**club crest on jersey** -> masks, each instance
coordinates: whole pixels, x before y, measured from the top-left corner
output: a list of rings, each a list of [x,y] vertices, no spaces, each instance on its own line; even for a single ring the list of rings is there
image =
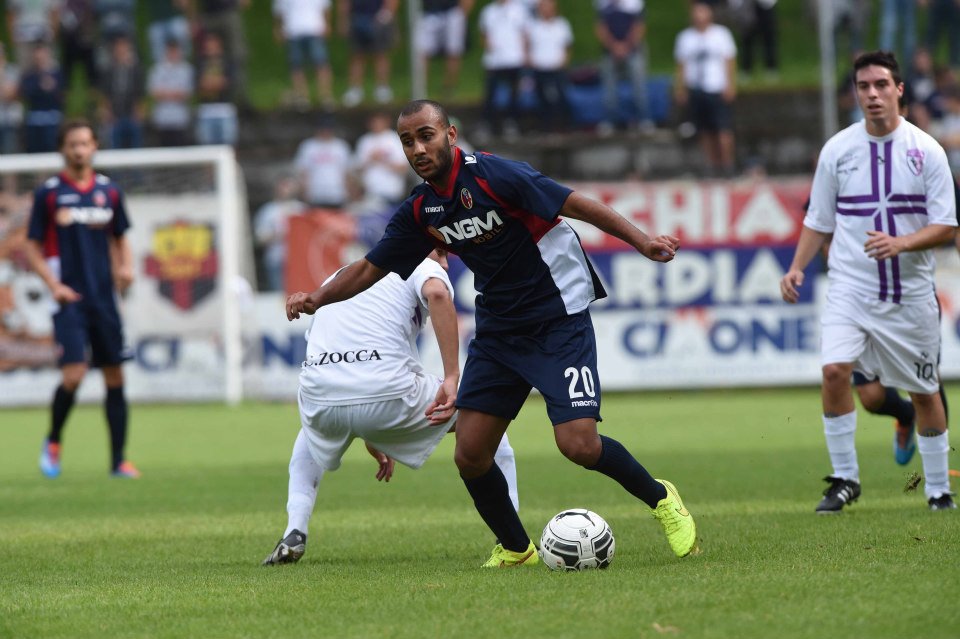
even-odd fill
[[[145,259],[145,273],[158,281],[158,293],[182,310],[187,311],[215,291],[219,268],[218,255],[214,241],[214,226],[207,224],[200,224],[179,220],[174,223],[155,227],[151,241],[152,251]]]
[[[107,202],[107,196],[101,191],[97,190],[92,193],[92,199],[95,206],[100,207],[105,207]]]
[[[907,155],[908,165],[913,173],[918,176],[922,174],[924,159],[924,153],[919,149],[913,148],[915,149],[907,149]]]
[[[467,209],[472,209],[474,202],[473,197],[469,190],[465,186],[460,193],[460,197],[462,205]]]

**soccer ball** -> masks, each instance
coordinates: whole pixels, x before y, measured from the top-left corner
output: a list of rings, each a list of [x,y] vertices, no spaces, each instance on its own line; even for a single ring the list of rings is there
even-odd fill
[[[539,554],[541,559],[551,570],[562,571],[577,571],[596,568],[603,569],[608,567],[614,555],[615,543],[612,529],[603,518],[591,511],[584,509],[569,509],[561,512],[552,518],[545,527],[541,536]]]

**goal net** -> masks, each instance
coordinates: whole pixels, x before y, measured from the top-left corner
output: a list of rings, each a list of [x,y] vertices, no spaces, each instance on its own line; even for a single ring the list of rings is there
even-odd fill
[[[125,367],[127,393],[132,401],[239,401],[243,395],[243,299],[254,271],[243,180],[231,148],[218,146],[163,149],[107,150],[96,153],[95,170],[112,178],[124,190],[131,227],[127,235],[134,255],[134,283],[119,304],[131,360]],[[0,394],[0,405],[46,404],[59,379],[51,313],[56,307],[43,281],[29,269],[22,250],[35,187],[63,168],[60,154],[0,155]],[[91,374],[80,389],[80,401],[102,397],[102,379]]]

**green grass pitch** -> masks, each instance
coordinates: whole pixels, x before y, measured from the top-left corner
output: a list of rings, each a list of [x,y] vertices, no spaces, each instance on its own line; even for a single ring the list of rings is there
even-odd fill
[[[66,430],[62,478],[51,482],[41,476],[35,464],[47,418],[45,410],[0,411],[0,637],[552,637],[957,638],[960,634],[960,511],[929,513],[921,492],[903,493],[911,472],[921,472],[919,455],[905,468],[893,464],[890,421],[861,414],[858,438],[864,495],[841,516],[819,517],[812,513],[828,470],[816,389],[611,394],[604,399],[602,431],[621,440],[654,474],[674,481],[698,523],[702,555],[676,560],[649,512],[607,478],[576,468],[557,453],[540,399],[532,398],[509,432],[517,454],[522,520],[535,539],[550,516],[567,507],[587,507],[607,518],[615,533],[618,551],[609,571],[559,575],[542,567],[482,572],[493,541],[471,504],[452,463],[452,436],[419,472],[400,467],[390,485],[376,483],[374,462],[355,444],[340,470],[324,477],[304,559],[297,565],[266,568],[259,566],[285,526],[286,465],[298,422],[293,405],[250,403],[234,410],[220,406],[133,406],[129,453],[145,474],[138,482],[107,477],[107,437],[99,406],[79,407]]]

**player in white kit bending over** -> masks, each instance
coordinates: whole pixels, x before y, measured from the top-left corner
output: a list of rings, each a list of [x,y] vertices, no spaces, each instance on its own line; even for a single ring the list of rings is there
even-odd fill
[[[300,377],[298,400],[302,424],[290,460],[287,510],[289,522],[281,540],[262,564],[271,565],[296,562],[304,554],[309,522],[323,473],[338,469],[343,455],[356,437],[362,439],[379,466],[376,479],[389,482],[394,470],[394,460],[415,469],[420,467],[455,423],[455,398],[459,381],[459,340],[452,285],[446,273],[446,253],[437,249],[417,267],[407,281],[392,273],[363,293],[343,302],[324,307],[315,315],[306,335],[308,346]],[[416,339],[430,315],[445,371],[443,380],[424,371],[418,356]],[[505,434],[494,458],[507,479],[514,508],[519,508],[514,454]]]
[[[953,241],[957,222],[953,180],[944,150],[934,139],[899,115],[899,101],[904,89],[896,59],[889,52],[863,53],[854,63],[856,95],[866,118],[833,136],[822,149],[814,178],[810,204],[793,261],[780,286],[786,302],[796,302],[806,266],[831,234],[827,301],[821,321],[821,343],[823,424],[833,473],[825,478],[829,485],[815,511],[821,514],[837,513],[860,496],[861,490],[855,441],[856,415],[850,383],[854,370],[869,379],[908,391],[915,407],[918,444],[925,475],[925,494],[931,511],[955,508],[949,484],[948,463],[949,447],[944,408],[939,395],[940,326],[933,276],[935,263],[931,248]]]

